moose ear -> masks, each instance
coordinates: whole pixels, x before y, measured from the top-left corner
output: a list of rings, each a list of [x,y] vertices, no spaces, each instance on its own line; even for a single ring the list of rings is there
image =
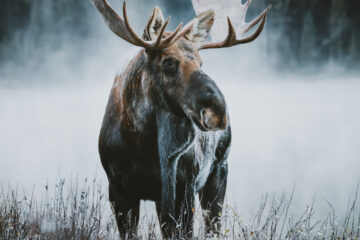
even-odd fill
[[[207,38],[209,34],[214,21],[215,14],[213,10],[209,10],[203,13],[202,13],[194,19],[195,21],[194,25],[186,35],[186,38],[190,41],[195,42],[199,42],[203,41]]]
[[[148,21],[144,30],[143,39],[148,41],[155,40],[157,36],[158,36],[162,26],[163,26],[164,22],[164,18],[162,12],[160,8],[156,6],[154,9],[154,10]]]

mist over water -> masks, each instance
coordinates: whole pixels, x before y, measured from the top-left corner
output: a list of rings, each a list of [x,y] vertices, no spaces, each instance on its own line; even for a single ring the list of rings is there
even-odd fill
[[[327,206],[322,199],[330,201],[339,212],[345,212],[348,202],[360,180],[360,82],[358,73],[337,68],[335,63],[316,71],[301,70],[295,73],[279,69],[273,70],[271,63],[278,60],[266,52],[266,38],[261,37],[253,43],[228,49],[208,50],[201,53],[204,63],[203,69],[215,80],[227,100],[233,133],[232,147],[229,158],[228,202],[237,206],[242,215],[254,214],[263,195],[267,193],[280,195],[285,192],[290,194],[295,184],[294,213],[302,212],[315,194],[321,211],[328,212]],[[108,30],[94,9],[90,16],[95,19],[94,34],[75,47],[70,36],[61,47],[53,49],[37,48],[31,60],[22,65],[14,61],[1,63],[0,110],[0,181],[4,184],[18,185],[29,192],[34,188],[39,195],[47,182],[50,186],[60,177],[94,178],[95,173],[107,188],[107,179],[101,165],[97,149],[97,142],[103,116],[115,73],[130,45],[119,39]],[[138,33],[140,33],[152,8],[145,5],[137,12],[131,2],[128,7]],[[146,16],[140,11],[146,11]]]

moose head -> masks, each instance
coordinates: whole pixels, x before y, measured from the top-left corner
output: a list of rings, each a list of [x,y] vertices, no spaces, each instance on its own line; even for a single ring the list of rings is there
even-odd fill
[[[257,38],[263,29],[269,8],[251,22],[243,26],[242,31],[243,35],[260,22],[255,32],[245,38],[237,39],[235,30],[229,17],[228,20],[228,35],[223,41],[215,42],[205,42],[208,36],[214,22],[215,14],[213,10],[209,10],[200,14],[182,28],[182,23],[172,32],[164,32],[169,22],[170,18],[165,21],[161,9],[156,6],[146,25],[142,38],[138,36],[130,24],[127,14],[126,7],[126,3],[123,4],[123,17],[120,17],[105,0],[92,0],[111,30],[117,35],[124,40],[135,46],[144,47],[146,54],[145,72],[144,74],[152,79],[160,92],[168,107],[173,111],[190,119],[203,131],[225,130],[228,125],[228,117],[226,104],[222,94],[213,80],[201,70],[202,61],[198,52],[203,49],[218,48],[229,47],[250,42]]]

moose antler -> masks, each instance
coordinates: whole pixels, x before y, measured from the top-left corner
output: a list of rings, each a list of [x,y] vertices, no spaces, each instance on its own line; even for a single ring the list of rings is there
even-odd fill
[[[223,31],[223,26],[225,23],[225,17],[223,20],[221,15],[230,14],[235,20],[235,29],[229,16],[227,17],[228,31],[227,35],[225,39],[221,41],[209,42],[202,43],[199,47],[199,49],[220,48],[226,47],[230,47],[238,44],[242,44],[250,42],[254,40],[259,36],[263,29],[266,20],[267,14],[271,7],[271,5],[266,8],[260,15],[250,22],[246,23],[245,19],[247,11],[253,0],[247,0],[243,5],[240,0],[227,0],[223,1],[205,0],[192,0],[196,13],[203,11],[211,6],[215,12],[215,13],[220,15],[216,19],[213,27],[210,34],[213,39],[217,40],[220,38],[218,37]],[[257,24],[260,23],[255,32],[249,36],[245,38],[240,38],[245,34]],[[236,38],[238,34],[239,39]]]
[[[189,22],[181,31],[183,24],[179,24],[175,31],[171,33],[166,37],[164,37],[164,33],[167,26],[170,20],[169,17],[162,27],[159,34],[155,40],[151,41],[146,41],[139,37],[131,26],[128,19],[126,8],[126,3],[124,0],[123,7],[123,18],[117,14],[115,10],[110,6],[106,0],[91,0],[95,6],[102,15],[106,23],[113,32],[121,38],[130,43],[137,46],[152,50],[162,50],[167,48],[176,42],[179,38],[183,36],[190,30],[194,23],[194,21]]]

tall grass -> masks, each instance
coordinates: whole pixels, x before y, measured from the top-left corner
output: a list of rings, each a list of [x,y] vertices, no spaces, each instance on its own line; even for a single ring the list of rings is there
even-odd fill
[[[20,192],[19,188],[1,187],[0,192],[0,240],[31,239],[52,239],[63,240],[76,239],[119,239],[114,218],[110,210],[106,190],[96,180],[65,183],[65,179],[60,179],[52,192],[49,187],[45,186],[43,195],[39,201],[33,194],[28,195],[24,192]],[[328,201],[329,214],[323,219],[314,219],[314,206],[315,198],[307,207],[301,215],[294,217],[291,210],[294,194],[270,197],[265,195],[256,214],[252,219],[246,220],[237,213],[236,209],[226,203],[221,218],[222,224],[221,235],[207,235],[204,229],[203,212],[199,207],[195,210],[195,222],[194,239],[241,239],[248,240],[252,239],[265,240],[278,239],[335,240],[360,239],[360,207],[358,201],[358,187],[341,222],[338,218],[332,205]],[[161,239],[158,222],[155,216],[146,213],[146,209],[140,220],[138,232],[138,239]]]
[[[43,198],[40,201],[36,201],[33,195],[28,196],[24,193],[20,193],[18,188],[14,189],[2,187],[0,195],[0,239],[8,240],[19,239],[67,239],[115,239],[116,229],[113,218],[106,216],[106,207],[108,202],[101,186],[94,180],[90,183],[86,180],[82,183],[77,182],[68,184],[68,188],[65,188],[65,179],[60,179],[56,185],[53,192],[50,192],[49,186],[45,186]]]

